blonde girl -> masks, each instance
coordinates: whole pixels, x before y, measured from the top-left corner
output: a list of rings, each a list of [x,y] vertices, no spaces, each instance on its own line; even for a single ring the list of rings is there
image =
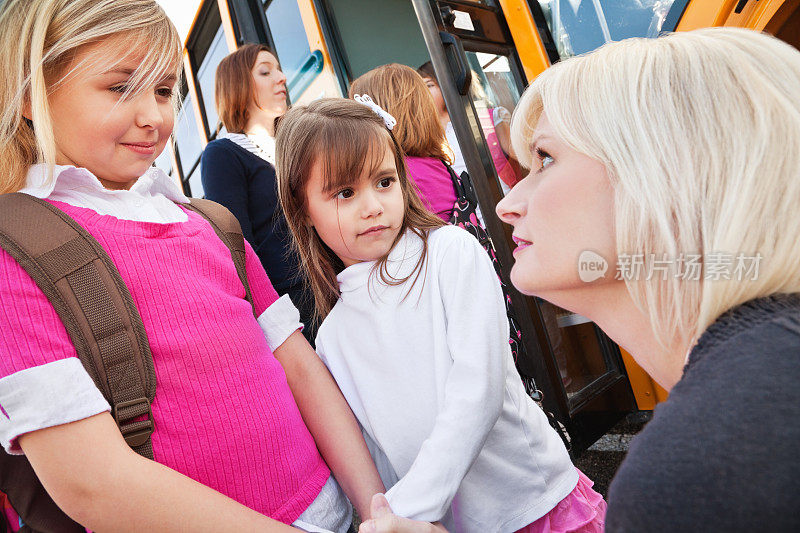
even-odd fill
[[[42,198],[78,222],[99,242],[120,272],[141,316],[153,356],[158,389],[152,406],[154,462],[139,456],[127,446],[109,412],[109,406],[81,364],[62,323],[44,294],[5,251],[0,251],[0,300],[8,311],[0,315],[0,441],[8,454],[25,454],[51,499],[72,519],[90,530],[293,531],[289,523],[311,530],[347,531],[350,509],[316,448],[322,452],[358,509],[368,514],[369,497],[383,489],[354,419],[332,380],[298,330],[297,312],[285,298],[278,298],[252,249],[246,246],[246,260],[254,307],[247,302],[228,251],[205,220],[179,206],[188,201],[175,182],[151,165],[171,136],[182,46],[174,27],[154,0],[7,0],[0,8],[0,74],[4,81],[0,95],[0,190],[17,191]]]
[[[546,531],[566,523],[578,531],[601,531],[605,502],[590,488],[592,483],[575,469],[561,441],[542,412],[526,394],[512,361],[508,340],[508,326],[499,283],[490,260],[476,239],[461,228],[447,225],[424,208],[408,178],[400,146],[389,128],[395,120],[369,99],[364,103],[340,99],[324,99],[290,110],[280,122],[276,139],[279,195],[303,263],[314,287],[318,312],[323,319],[316,341],[318,353],[331,371],[359,421],[383,481],[391,508],[401,516],[442,524],[452,531],[485,532]]]
[[[595,52],[558,63],[537,78],[520,101],[512,125],[512,138],[534,171],[497,205],[497,214],[513,227],[517,246],[511,280],[518,289],[589,317],[631,354],[671,395],[634,441],[609,490],[608,531],[796,531],[800,526],[796,497],[800,468],[796,448],[800,435],[800,405],[795,394],[800,377],[800,208],[800,51],[781,41],[746,29],[713,28],[649,39],[632,39],[606,45]],[[609,275],[587,284],[578,277],[579,257],[587,251],[607,261]]]

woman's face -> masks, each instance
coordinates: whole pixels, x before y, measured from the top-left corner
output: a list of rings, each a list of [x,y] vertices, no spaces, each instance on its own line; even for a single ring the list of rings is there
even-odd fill
[[[273,117],[283,116],[287,109],[286,77],[280,69],[278,61],[272,53],[261,50],[251,71],[253,79],[256,99],[256,106]]]
[[[436,109],[440,116],[448,116],[446,105],[438,83],[434,79],[427,77],[422,77],[434,101]]]
[[[572,149],[555,132],[543,112],[531,138],[532,161],[530,174],[512,189],[497,206],[496,211],[500,219],[514,227],[513,236],[517,246],[514,252],[515,261],[511,273],[511,282],[523,293],[540,296],[557,304],[573,301],[572,295],[622,281],[615,280],[616,266],[616,250],[614,233],[613,192],[606,170],[602,163]]]

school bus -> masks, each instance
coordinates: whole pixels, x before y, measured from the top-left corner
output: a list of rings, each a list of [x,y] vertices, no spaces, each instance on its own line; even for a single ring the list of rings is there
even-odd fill
[[[380,64],[396,62],[415,67],[429,60],[433,63],[461,149],[506,276],[513,261],[509,231],[494,215],[494,206],[503,195],[476,109],[500,105],[512,111],[527,83],[547,67],[564,58],[592,50],[606,42],[631,37],[656,37],[663,33],[712,26],[739,26],[768,32],[800,48],[800,0],[203,0],[185,42],[183,102],[176,124],[173,144],[156,163],[180,182],[188,195],[201,197],[200,158],[204,145],[224,132],[214,106],[214,73],[219,60],[245,42],[265,43],[275,50],[287,78],[288,98],[293,105],[318,98],[346,95],[350,81]],[[525,347],[521,365],[544,394],[544,405],[566,426],[573,440],[573,452],[580,453],[630,410],[650,410],[667,396],[632,359],[588,319],[516,292],[511,296],[519,314]],[[470,92],[466,87],[469,78],[483,90]]]

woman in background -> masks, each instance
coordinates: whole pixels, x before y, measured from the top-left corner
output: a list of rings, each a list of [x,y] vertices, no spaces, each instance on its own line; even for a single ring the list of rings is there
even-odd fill
[[[300,270],[298,260],[289,251],[289,231],[278,201],[275,171],[275,123],[287,110],[286,79],[273,52],[264,45],[248,43],[224,58],[217,67],[215,93],[217,111],[228,133],[209,143],[202,154],[201,169],[202,183],[206,197],[227,207],[238,219],[245,237],[255,250],[279,295],[288,294],[300,312],[306,338],[313,343],[315,327],[312,322],[313,303]]]

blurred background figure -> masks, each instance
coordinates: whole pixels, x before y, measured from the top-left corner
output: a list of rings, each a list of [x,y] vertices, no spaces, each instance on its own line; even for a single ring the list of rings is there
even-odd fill
[[[524,177],[525,173],[518,163],[510,138],[511,113],[505,107],[497,105],[489,99],[478,75],[473,70],[470,88],[479,116],[482,129],[504,192],[506,192]],[[445,128],[445,134],[448,142],[454,153],[453,160],[453,168],[459,174],[466,170],[466,166],[434,71],[431,62],[426,62],[416,70],[422,77],[434,100],[440,120]]]
[[[279,295],[288,294],[300,312],[306,338],[313,343],[315,327],[312,320],[313,304],[297,259],[291,252],[289,231],[278,201],[275,171],[275,122],[287,111],[287,98],[286,79],[274,54],[266,45],[246,44],[223,59],[217,68],[215,84],[215,94],[217,111],[227,133],[207,145],[202,156],[202,183],[206,198],[222,204],[232,211],[241,224],[244,236],[252,245]]]

